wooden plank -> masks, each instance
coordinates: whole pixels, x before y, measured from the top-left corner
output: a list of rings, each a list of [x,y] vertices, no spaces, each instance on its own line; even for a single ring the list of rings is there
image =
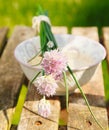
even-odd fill
[[[92,78],[88,83],[83,86],[82,87],[83,90],[87,97],[90,104],[91,105],[93,106],[104,107],[106,106],[104,96],[104,91],[103,82],[102,75],[101,66],[100,64],[97,68],[95,73]],[[71,102],[81,104],[85,104],[85,102],[83,98],[79,92],[78,88],[75,92],[75,94],[72,94],[69,99],[70,101]]]
[[[0,57],[2,53],[6,43],[7,38],[6,40],[8,32],[9,29],[6,27],[2,27],[4,28],[0,28]]]
[[[98,33],[97,27],[82,27],[84,28],[80,27],[76,27],[72,28],[71,32],[73,33],[71,34],[78,35],[82,35],[95,40],[98,41],[99,39],[98,40],[98,35],[97,31]]]
[[[49,99],[51,104],[52,113],[49,118],[49,120],[47,119],[45,119],[37,115],[37,109],[33,106],[37,106],[38,103],[41,97],[36,91],[36,89],[34,86],[30,88],[27,96],[27,99],[24,105],[25,107],[23,109],[20,122],[18,126],[18,130],[28,130],[32,129],[32,130],[36,129],[34,130],[40,130],[38,129],[43,130],[41,129],[48,130],[58,130],[58,124],[60,113],[60,102],[57,100]],[[66,35],[67,31],[67,28],[65,27],[52,27],[52,31],[54,34],[65,33]],[[39,122],[41,122],[41,124],[39,125],[36,124]]]
[[[14,106],[15,102],[16,98],[17,100],[17,95],[19,91],[20,87],[20,86],[23,81],[24,76],[22,71],[19,65],[13,55],[15,47],[22,41],[30,37],[34,36],[34,33],[32,29],[27,27],[18,26],[16,27],[15,27],[14,31],[11,37],[8,42],[3,54],[1,58],[0,65],[0,111],[0,117],[2,117],[2,120],[0,122],[0,130],[7,130],[8,124],[8,122],[10,122],[12,115],[13,109],[11,108]]]
[[[99,65],[96,70],[95,73],[90,82],[86,84],[86,85],[82,87],[85,93],[88,94],[99,95],[104,97],[104,90],[103,79],[101,65]],[[78,27],[80,28],[74,28],[72,29],[72,33],[75,35],[80,35],[85,36],[87,37],[98,41],[99,40],[97,28],[93,27],[88,27],[90,28],[86,27],[84,29],[84,27],[82,28]],[[75,30],[77,29],[77,31]],[[99,74],[99,78],[98,76]]]
[[[79,105],[81,104],[77,105],[79,104],[70,103],[69,106],[69,114],[70,112],[69,120],[67,120],[71,123],[69,124],[68,125],[68,130],[85,130],[83,129],[90,130],[101,130],[101,129],[96,123],[93,119],[91,115],[90,114],[89,110],[88,110],[87,106]],[[105,109],[100,107],[92,107],[91,105],[91,108],[93,112],[96,116],[97,120],[101,123],[105,130],[106,130],[107,126],[107,120],[106,117],[105,119],[106,115],[104,115],[105,111]]]
[[[90,103],[91,107],[91,108],[95,114],[95,115],[97,118],[101,123],[104,127],[105,130],[108,126],[107,112],[105,107],[104,94],[104,89],[102,73],[101,64],[97,67],[97,68],[93,77],[92,78],[86,85],[82,86],[82,88],[88,99]],[[85,105],[84,99],[80,96],[79,90],[76,90],[75,93],[71,94],[70,97],[69,111],[68,122],[68,130],[81,129],[86,129],[88,130],[95,129],[93,130],[98,129],[96,130],[100,129],[95,122],[94,124],[91,118],[86,106]],[[72,33],[75,35],[81,35],[86,36],[95,40],[98,40],[98,35],[97,28],[93,27],[95,28],[91,27],[93,28],[74,28],[72,29]],[[87,119],[90,119],[89,122],[90,123],[87,123]],[[101,112],[103,113],[101,114],[99,114],[98,111]],[[72,121],[73,119],[74,123],[72,125]],[[73,115],[74,117],[74,118],[72,117]],[[75,104],[76,102],[76,106]],[[93,108],[92,106],[93,104]],[[89,124],[89,127],[88,125]]]
[[[67,27],[63,26],[58,27],[60,26],[53,26],[52,28],[52,32],[55,34],[66,34],[68,31]]]
[[[51,104],[51,109],[52,113],[51,114],[47,119],[42,117],[37,114],[37,109],[38,103],[41,98],[41,96],[36,92],[36,88],[33,86],[32,86],[29,91],[28,94],[26,102],[25,102],[21,117],[20,124],[19,122],[18,129],[16,130],[31,130],[29,129],[36,130],[58,130],[58,124],[60,112],[60,102],[57,100],[49,100]]]

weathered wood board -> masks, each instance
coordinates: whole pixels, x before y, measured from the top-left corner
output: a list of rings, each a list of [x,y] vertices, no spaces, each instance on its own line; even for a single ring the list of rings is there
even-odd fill
[[[29,129],[36,130],[43,130],[41,129],[48,130],[58,130],[58,126],[60,111],[60,102],[57,100],[49,100],[51,105],[51,112],[52,112],[50,116],[47,119],[42,117],[37,114],[38,104],[38,103],[41,98],[41,97],[36,91],[36,89],[33,85],[29,90],[27,97],[27,99],[24,105],[24,106],[21,117],[18,127],[18,129],[16,130],[31,130]]]
[[[17,95],[19,91],[21,84],[23,81],[24,76],[22,71],[19,65],[14,57],[14,50],[17,45],[22,41],[30,37],[34,36],[34,33],[32,29],[27,27],[17,26],[14,31],[10,39],[9,40],[5,49],[0,60],[0,117],[3,119],[0,122],[0,130],[7,130],[7,126],[11,119],[12,115],[13,109],[12,108],[14,105],[18,95]]]
[[[68,33],[68,31],[67,27],[63,26],[53,26],[52,28],[52,32],[55,34],[64,34]]]
[[[82,86],[82,88],[88,99],[91,106],[91,108],[97,118],[101,123],[104,126],[105,130],[108,126],[107,112],[105,106],[104,93],[104,89],[102,73],[101,65],[98,65],[98,66],[93,77],[92,78],[86,85]],[[68,130],[80,129],[81,130],[87,129],[88,130],[98,130],[100,129],[95,122],[93,126],[92,124],[93,124],[92,118],[91,120],[88,124],[87,121],[87,119],[90,119],[90,115],[91,116],[87,109],[86,105],[85,107],[85,102],[80,93],[79,90],[77,90],[71,95],[70,96],[69,112],[68,119]],[[87,28],[82,27],[80,28],[76,28],[76,27],[72,29],[72,33],[75,35],[82,35],[98,41],[98,35],[97,28],[93,27]],[[102,112],[102,114],[99,114],[99,112]],[[89,127],[88,125],[89,123]]]
[[[86,130],[84,129],[89,130],[101,130],[101,129],[96,123],[93,119],[87,107],[88,106],[86,106],[79,104],[70,103],[69,106],[69,113],[70,115],[68,119],[68,130]],[[107,130],[107,122],[106,113],[105,115],[106,111],[104,108],[99,107],[95,107],[91,106],[91,108],[98,121],[101,123],[104,129],[105,130]]]
[[[23,109],[20,122],[17,128],[17,130],[50,130],[58,130],[59,125],[59,118],[64,121],[67,122],[68,119],[67,128],[63,126],[59,128],[59,130],[65,130],[63,129],[74,130],[76,129],[81,130],[85,130],[83,129],[92,130],[101,130],[98,126],[94,121],[86,105],[84,100],[81,95],[78,89],[72,94],[69,97],[69,111],[67,114],[66,109],[61,110],[61,109],[60,102],[64,103],[65,97],[49,99],[50,100],[52,113],[50,117],[47,119],[42,118],[42,117],[37,114],[37,105],[41,97],[36,91],[36,89],[33,85],[29,90],[27,96]],[[0,60],[0,78],[1,76],[0,83],[0,116],[2,120],[0,122],[0,130],[7,130],[9,124],[11,120],[14,109],[13,107],[18,96],[18,93],[20,89],[20,87],[24,80],[24,75],[19,65],[14,57],[14,50],[17,45],[22,41],[29,38],[34,36],[35,34],[34,30],[32,28],[21,26],[17,26],[14,31],[10,39],[9,40]],[[82,86],[82,88],[87,97],[88,100],[91,106],[91,108],[98,120],[103,126],[106,129],[108,126],[107,112],[105,106],[104,93],[104,89],[102,73],[101,64],[99,64],[92,78],[86,85]],[[98,32],[96,27],[74,27],[72,30],[72,34],[77,35],[82,35],[98,41]],[[54,34],[64,34],[68,33],[68,31],[66,27],[52,27],[52,30]],[[108,40],[109,40],[108,36],[109,28],[104,28],[106,44],[106,48],[108,51]],[[58,100],[60,99],[63,100],[62,102]],[[66,106],[64,105],[66,104],[61,104],[62,105]]]

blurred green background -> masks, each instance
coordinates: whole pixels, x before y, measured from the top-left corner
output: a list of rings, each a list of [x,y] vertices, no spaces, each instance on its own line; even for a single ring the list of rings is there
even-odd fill
[[[45,9],[49,12],[49,16],[51,20],[52,25],[55,26],[67,26],[69,30],[74,26],[97,26],[99,29],[103,26],[109,26],[109,0],[65,0],[0,0],[0,27],[7,26],[10,28],[11,32],[13,31],[13,27],[16,25],[26,25],[31,26],[31,20],[34,15],[36,15],[37,9],[37,7],[39,4]],[[109,82],[109,76],[107,70],[107,65],[105,61],[103,64],[104,75],[105,77],[105,86],[106,100],[108,100],[109,98],[109,91],[108,87],[109,85],[108,80]]]
[[[61,25],[66,26],[70,28],[73,26],[100,26],[98,27],[104,26],[108,26],[109,24],[109,0],[67,0],[0,0],[0,26],[7,26],[12,27],[17,24],[30,25],[31,27],[31,21],[32,17],[36,14],[37,9],[37,5],[40,4],[44,9],[48,10],[50,19],[51,19],[52,25],[56,25],[60,26]]]

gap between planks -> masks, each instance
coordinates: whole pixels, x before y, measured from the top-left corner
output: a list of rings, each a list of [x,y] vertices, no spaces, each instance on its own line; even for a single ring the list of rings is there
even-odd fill
[[[102,29],[103,43],[104,47],[106,48],[107,54],[106,58],[108,65],[107,63],[108,67],[107,66],[108,72],[107,73],[109,76],[109,27],[103,27]],[[109,101],[106,102],[107,104],[108,118],[109,120]],[[106,94],[108,94],[109,93],[109,89],[106,89]],[[108,84],[106,82],[106,88],[108,88]]]
[[[6,44],[7,36],[9,29],[8,27],[2,27],[4,28],[0,28],[0,56],[1,56],[3,51]]]

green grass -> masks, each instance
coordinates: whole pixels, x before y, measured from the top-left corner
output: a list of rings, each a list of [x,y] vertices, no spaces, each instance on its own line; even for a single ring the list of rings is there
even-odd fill
[[[19,0],[9,0],[3,1],[5,0],[0,0],[0,26],[7,26],[12,27],[16,25],[17,24],[30,25],[31,27],[31,21],[32,17],[36,14],[37,9],[37,5],[40,4],[44,9],[48,10],[52,25],[56,25],[61,26],[61,25],[66,26],[70,28],[73,26],[104,26],[109,25],[109,0],[101,1],[103,0],[90,0],[92,1],[84,0],[42,0],[25,0],[27,1]]]
[[[105,93],[105,97],[106,101],[109,101],[109,73],[108,66],[109,68],[107,61],[105,59],[102,63],[102,67],[104,80],[104,84],[105,88],[104,89]]]
[[[36,15],[37,10],[37,6],[40,4],[44,9],[48,10],[52,25],[57,26],[66,26],[70,29],[74,26],[97,26],[100,28],[103,26],[109,26],[109,0],[85,0],[25,0],[27,1],[21,0],[0,0],[0,27],[5,26],[9,26],[12,33],[12,31],[14,26],[17,25],[26,25],[31,26],[31,20],[34,15]],[[106,100],[109,99],[108,94],[109,96],[109,87],[108,89],[109,83],[108,84],[109,78],[109,76],[106,76],[105,81],[105,86]],[[104,75],[108,75],[107,69],[103,69],[104,71]],[[105,68],[105,64],[103,64],[103,67]]]

